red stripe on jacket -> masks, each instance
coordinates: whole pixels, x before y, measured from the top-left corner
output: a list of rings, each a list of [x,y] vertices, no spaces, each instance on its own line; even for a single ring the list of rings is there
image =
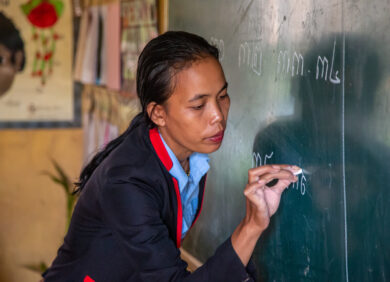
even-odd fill
[[[176,195],[176,196],[178,203],[177,222],[177,226],[176,237],[177,235],[176,242],[177,248],[180,248],[181,244],[182,230],[182,223],[183,217],[182,210],[181,197],[179,187],[177,180],[173,177],[172,179],[173,179]]]
[[[172,159],[171,160],[162,140],[157,128],[149,129],[149,134],[150,140],[159,158],[165,167],[169,172],[173,165]],[[176,245],[179,249],[181,245],[182,229],[182,225],[183,215],[182,208],[180,191],[178,183],[176,179],[172,177],[173,182],[178,205],[177,210],[177,214]],[[203,192],[200,209],[197,215],[190,228],[190,230],[197,220],[201,212],[203,204],[204,196],[204,190]],[[204,187],[206,184],[206,178],[205,180]]]
[[[157,129],[158,128],[154,128],[149,130],[149,134],[151,142],[159,158],[169,172],[173,165],[173,163],[165,147]],[[177,210],[178,210],[177,215],[177,221],[176,244],[177,248],[180,248],[181,244],[182,222],[183,218],[182,214],[182,210],[181,197],[178,183],[176,179],[172,177],[173,182],[178,205]]]
[[[90,277],[88,275],[86,276],[85,277],[83,281],[84,282],[95,282],[95,280],[94,280]]]

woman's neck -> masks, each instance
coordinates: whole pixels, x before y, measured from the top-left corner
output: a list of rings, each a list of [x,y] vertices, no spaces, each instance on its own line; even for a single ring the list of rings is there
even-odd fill
[[[190,171],[189,164],[189,160],[188,158],[185,160],[180,162],[181,165],[183,169],[186,173],[188,175]]]
[[[189,171],[189,158],[190,156],[193,152],[184,147],[173,139],[174,138],[171,138],[170,134],[165,131],[164,128],[159,128],[159,131],[165,142],[169,147],[175,155],[181,165],[186,173],[190,172]]]

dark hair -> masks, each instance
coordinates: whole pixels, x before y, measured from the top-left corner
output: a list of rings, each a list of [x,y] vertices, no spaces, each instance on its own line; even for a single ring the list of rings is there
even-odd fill
[[[155,127],[147,112],[147,105],[152,102],[161,105],[165,103],[173,92],[175,85],[174,78],[177,73],[191,65],[195,61],[208,57],[212,57],[218,60],[219,56],[219,52],[217,48],[211,45],[203,38],[197,35],[181,31],[169,31],[151,40],[145,47],[141,53],[138,60],[136,84],[137,84],[137,94],[141,104],[142,111],[134,118],[125,132],[121,135],[112,141],[101,151],[97,153],[81,172],[79,182],[75,183],[77,189],[75,193],[81,191],[97,166],[120,144],[133,129],[143,122],[150,128]]]
[[[8,18],[1,12],[0,13],[0,44],[2,44],[6,47],[11,51],[11,60],[12,64],[16,64],[15,57],[15,53],[18,51],[22,51],[23,55],[23,59],[19,70],[23,70],[25,62],[25,58],[24,43],[21,37],[19,32],[16,28],[12,21]]]

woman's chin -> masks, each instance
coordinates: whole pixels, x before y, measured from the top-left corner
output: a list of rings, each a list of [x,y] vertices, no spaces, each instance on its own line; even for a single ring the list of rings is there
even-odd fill
[[[202,148],[198,151],[197,152],[206,154],[210,154],[217,151],[221,146],[222,144],[222,142],[218,143],[210,144],[207,144],[207,146],[202,146]]]

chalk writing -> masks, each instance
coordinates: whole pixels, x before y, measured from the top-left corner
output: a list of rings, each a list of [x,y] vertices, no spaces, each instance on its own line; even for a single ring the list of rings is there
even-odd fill
[[[241,43],[239,48],[238,55],[238,67],[240,68],[245,67],[249,69],[255,73],[256,75],[260,76],[262,72],[262,51],[259,42],[255,41],[256,42],[245,42]]]
[[[302,196],[305,195],[306,191],[306,184],[307,180],[303,172],[299,177],[298,181],[289,186],[291,187],[292,185],[292,189],[296,189],[296,190],[300,191],[300,192]]]
[[[317,56],[313,66],[306,66],[305,58],[303,54],[296,50],[290,50],[282,49],[273,51],[274,55],[269,57],[276,59],[276,78],[291,78],[315,75],[316,80],[322,80],[334,84],[340,84],[339,71],[335,66],[335,58],[337,41],[335,39],[333,42],[332,56],[331,57],[321,54]],[[263,75],[263,56],[265,61],[268,57],[266,53],[264,52],[259,40],[252,41],[245,41],[240,44],[238,50],[238,68],[251,71],[259,76]],[[219,46],[220,49],[224,50],[223,41],[221,43],[218,39],[212,38],[212,42]],[[314,67],[311,71],[310,67]]]
[[[272,152],[268,155],[266,154],[264,159],[264,163],[263,164],[263,160],[260,154],[260,153],[253,152],[252,164],[252,168],[264,165],[268,164],[267,163],[267,159],[271,159],[274,153]]]
[[[270,160],[274,155],[274,151],[269,154],[265,154],[263,159],[261,154],[257,152],[253,152],[252,155],[252,168],[260,166],[265,165],[267,164],[267,160]],[[290,187],[294,190],[295,190],[299,191],[302,196],[306,194],[306,185],[307,181],[306,177],[303,173],[298,176],[298,181],[294,183],[293,183],[288,187],[286,188],[290,188]]]
[[[320,78],[325,80],[326,82],[329,77],[329,81],[334,84],[338,84],[340,83],[340,79],[338,76],[339,71],[338,70],[334,71],[334,60],[335,56],[336,40],[334,42],[332,55],[330,71],[328,77],[328,70],[329,62],[326,56],[321,57],[319,54],[317,61],[316,70],[316,77],[317,81]]]
[[[213,45],[218,48],[220,53],[219,54],[219,60],[222,61],[224,57],[225,48],[224,45],[224,41],[222,39],[214,38],[216,37],[211,37],[210,41],[212,45]]]
[[[291,75],[293,78],[296,74],[297,75],[303,76],[304,72],[304,59],[301,53],[295,51],[293,52],[291,58],[288,51],[286,50],[282,50],[284,51],[279,51],[277,65],[277,73],[280,74],[290,74],[290,68],[291,70]]]

